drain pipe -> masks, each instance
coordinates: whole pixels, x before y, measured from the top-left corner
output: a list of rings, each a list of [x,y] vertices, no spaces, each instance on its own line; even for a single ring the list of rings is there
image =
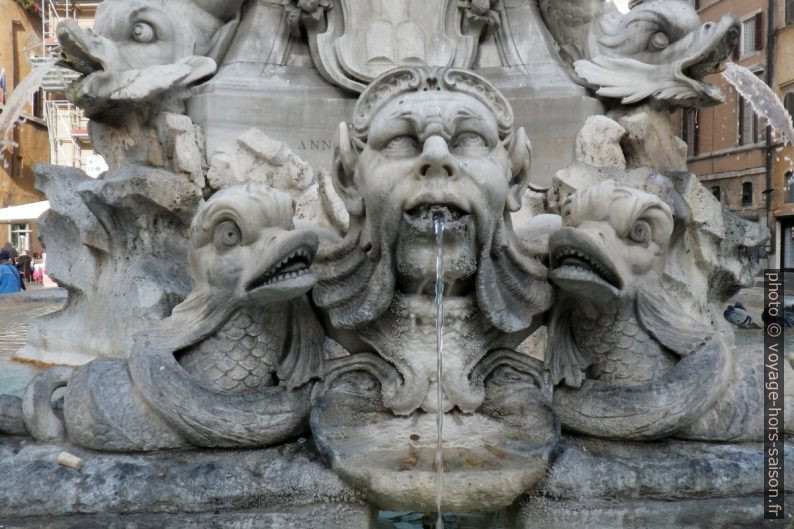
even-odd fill
[[[771,242],[771,253],[777,255],[778,245],[776,243],[780,236],[773,228],[770,224],[772,222],[771,215],[771,206],[773,187],[772,183],[773,155],[774,146],[771,126],[767,125],[766,130],[766,156],[765,160],[766,188],[765,199],[767,226],[770,230],[776,233]],[[775,84],[775,22],[776,0],[768,0],[767,30],[766,77],[767,85],[776,93]]]

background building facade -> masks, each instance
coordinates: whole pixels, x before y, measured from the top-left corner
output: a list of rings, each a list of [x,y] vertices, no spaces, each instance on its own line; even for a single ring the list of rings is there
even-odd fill
[[[47,125],[45,120],[42,94],[37,91],[29,97],[21,115],[23,122],[0,132],[4,137],[0,140],[0,144],[5,146],[0,153],[0,208],[44,201],[44,196],[34,188],[34,176],[32,170],[34,164],[51,160]],[[0,0],[0,109],[4,108],[21,82],[34,69],[29,57],[38,53],[42,39],[41,18],[35,11],[24,8],[14,0]],[[41,252],[34,224],[23,218],[9,218],[0,222],[0,244],[10,240],[20,249],[27,249],[33,252]]]
[[[775,222],[776,244],[779,249],[776,259],[777,266],[794,267],[794,161],[794,148],[790,145],[784,147],[780,138],[775,136],[771,159],[773,187],[772,200],[772,208]],[[775,44],[774,57],[774,87],[790,115],[794,114],[794,0],[779,0],[776,5],[774,37]]]
[[[76,167],[95,177],[106,169],[105,161],[92,150],[87,130],[87,121],[79,110],[65,99],[68,85],[78,76],[75,72],[56,67],[48,70],[40,87],[24,97],[29,98],[19,122],[7,130],[7,140],[0,156],[0,243],[10,240],[19,250],[25,249],[35,253],[42,251],[38,238],[36,222],[38,215],[47,209],[45,197],[34,188],[33,164],[45,162]],[[8,101],[20,84],[35,68],[48,67],[60,52],[56,34],[57,23],[67,18],[77,20],[83,27],[91,27],[99,1],[45,0],[0,0],[0,109]]]
[[[741,217],[769,225],[765,191],[768,187],[766,157],[767,150],[765,125],[756,115],[750,103],[743,98],[720,75],[713,75],[707,81],[721,87],[727,99],[723,105],[697,110],[686,110],[683,117],[683,138],[687,141],[689,154],[688,163],[690,171],[698,175],[701,182],[725,205]],[[718,21],[725,13],[732,13],[741,21],[742,29],[740,41],[733,58],[734,62],[746,67],[766,82],[768,81],[767,54],[768,0],[700,0],[695,4],[703,21]]]

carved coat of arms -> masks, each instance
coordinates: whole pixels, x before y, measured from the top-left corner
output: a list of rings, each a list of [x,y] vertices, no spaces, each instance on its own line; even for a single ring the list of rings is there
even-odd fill
[[[311,50],[315,64],[328,80],[346,89],[361,92],[369,82],[385,71],[399,65],[419,65],[469,67],[474,60],[480,28],[466,27],[463,9],[458,0],[339,0],[327,14],[328,20],[324,32],[309,30]]]

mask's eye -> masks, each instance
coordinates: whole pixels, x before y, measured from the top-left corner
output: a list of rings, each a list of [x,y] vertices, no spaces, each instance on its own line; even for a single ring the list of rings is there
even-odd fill
[[[241,240],[241,234],[238,226],[234,221],[226,220],[218,224],[219,225],[215,228],[214,237],[214,241],[215,247],[219,250],[227,250],[240,244]]]
[[[481,152],[488,149],[488,141],[482,136],[474,132],[464,132],[455,137],[452,143],[452,150],[456,152],[468,153],[475,152]]]
[[[651,227],[649,223],[643,220],[638,220],[632,227],[629,234],[630,239],[636,243],[646,245],[649,243],[651,236]]]
[[[393,138],[387,142],[383,150],[388,154],[396,156],[414,156],[420,154],[418,141],[414,137],[406,135]]]
[[[153,42],[156,38],[156,32],[152,25],[148,23],[139,21],[132,26],[131,33],[131,37],[134,41],[142,43],[148,43]]]
[[[653,34],[650,39],[648,45],[650,50],[660,50],[664,49],[669,46],[670,42],[668,35],[665,33],[660,31]]]

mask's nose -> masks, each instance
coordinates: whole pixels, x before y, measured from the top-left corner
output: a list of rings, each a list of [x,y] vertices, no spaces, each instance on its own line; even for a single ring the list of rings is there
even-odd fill
[[[458,170],[454,160],[450,153],[446,140],[440,136],[435,135],[428,138],[424,143],[422,152],[415,166],[415,176],[420,179],[437,177],[446,178],[457,178],[458,174]]]

